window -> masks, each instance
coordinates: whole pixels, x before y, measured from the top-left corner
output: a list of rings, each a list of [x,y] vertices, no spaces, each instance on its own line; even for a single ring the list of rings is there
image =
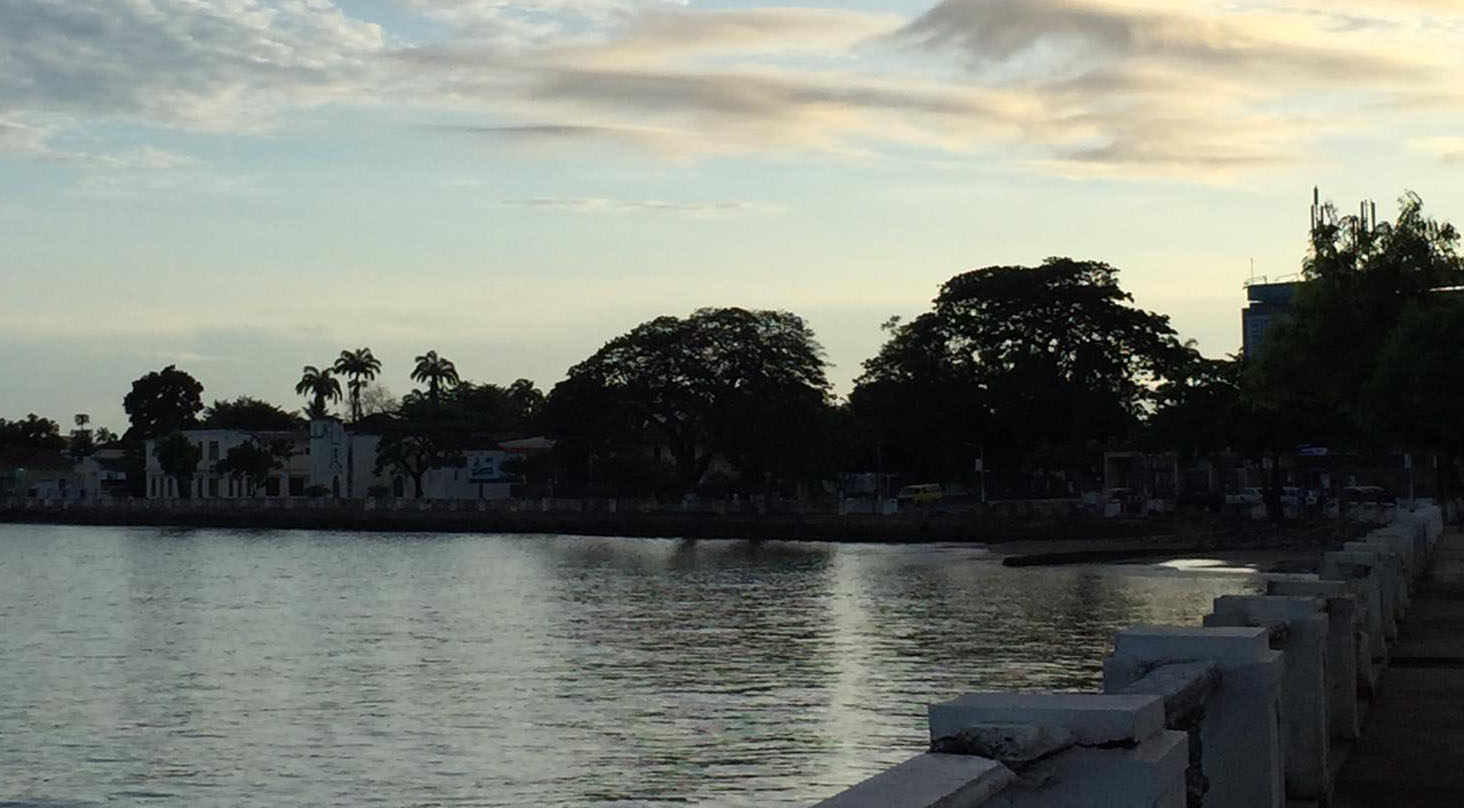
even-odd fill
[[[208,460],[213,461],[217,461],[219,458],[219,441],[210,441],[208,445]]]
[[[212,478],[208,480],[208,492],[210,497],[219,497],[219,480],[216,478]],[[216,447],[216,443],[212,445]]]
[[[305,494],[306,480],[303,476],[291,476],[289,479],[289,496],[302,496]]]

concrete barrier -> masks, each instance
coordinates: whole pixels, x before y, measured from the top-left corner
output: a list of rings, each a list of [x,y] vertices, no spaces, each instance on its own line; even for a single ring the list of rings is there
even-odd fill
[[[1326,646],[1328,626],[1324,600],[1312,597],[1253,596],[1227,596],[1215,599],[1213,613],[1204,619],[1205,626],[1279,626],[1285,629],[1270,633],[1271,648],[1284,654],[1281,715],[1284,746],[1286,794],[1288,798],[1325,803],[1328,799],[1331,779],[1329,771],[1330,723],[1327,711],[1327,685],[1325,675]]]
[[[1328,619],[1325,671],[1329,734],[1333,740],[1352,741],[1359,737],[1360,719],[1357,702],[1359,694],[1359,640],[1364,640],[1354,585],[1344,581],[1322,581],[1314,575],[1266,575],[1267,595],[1317,597],[1322,599]]]
[[[1319,574],[1265,575],[1266,595],[1221,597],[1201,627],[1139,626],[1121,630],[1103,666],[1103,694],[1039,693],[972,693],[929,707],[931,750],[818,804],[820,808],[1031,808],[1054,806],[1069,808],[1284,808],[1288,800],[1326,805],[1334,776],[1333,744],[1359,738],[1359,700],[1375,694],[1376,667],[1384,662],[1412,581],[1423,572],[1443,526],[1441,509],[1430,506],[1398,513],[1396,519],[1340,551],[1324,553]]]

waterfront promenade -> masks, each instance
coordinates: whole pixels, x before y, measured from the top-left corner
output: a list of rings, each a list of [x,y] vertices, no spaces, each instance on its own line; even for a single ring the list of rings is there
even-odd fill
[[[1413,594],[1408,616],[1399,626],[1399,636],[1381,680],[1380,694],[1367,714],[1360,741],[1352,751],[1337,780],[1335,808],[1456,808],[1464,804],[1464,766],[1459,765],[1457,754],[1464,746],[1464,534],[1453,530],[1442,537],[1430,567]]]

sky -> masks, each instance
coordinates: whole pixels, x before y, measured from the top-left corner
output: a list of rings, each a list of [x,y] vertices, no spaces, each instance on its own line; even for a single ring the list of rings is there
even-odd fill
[[[174,363],[204,383],[206,400],[252,394],[293,409],[301,366],[328,364],[342,349],[369,346],[384,362],[383,384],[407,393],[413,356],[432,349],[455,362],[464,379],[504,384],[525,376],[546,389],[606,341],[651,317],[722,305],[791,310],[807,319],[827,351],[836,392],[844,393],[882,341],[880,322],[924,311],[942,281],[966,269],[1062,256],[1111,262],[1139,305],[1164,313],[1209,356],[1237,350],[1245,279],[1299,271],[1313,186],[1345,210],[1373,198],[1383,218],[1404,191],[1418,192],[1434,217],[1464,219],[1464,0],[939,0],[857,0],[827,7],[663,0],[0,0],[0,417],[92,415],[94,424],[125,429],[121,400],[135,377]]]

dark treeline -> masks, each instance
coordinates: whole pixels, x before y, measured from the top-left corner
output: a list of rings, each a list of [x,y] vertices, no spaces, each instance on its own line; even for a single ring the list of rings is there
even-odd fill
[[[525,378],[506,386],[463,381],[452,362],[431,350],[417,358],[410,377],[422,386],[397,401],[374,381],[382,367],[367,348],[343,352],[331,365],[305,366],[295,391],[305,397],[304,415],[318,418],[342,403],[344,420],[382,435],[379,465],[418,480],[429,468],[462,465],[464,448],[538,434],[555,439],[553,457],[519,469],[531,489],[568,495],[809,494],[846,472],[881,472],[908,482],[973,483],[979,459],[990,493],[1001,497],[1063,495],[1100,486],[1103,451],[1118,448],[1172,451],[1189,460],[1226,454],[1280,462],[1305,444],[1361,455],[1408,451],[1439,454],[1451,482],[1457,477],[1453,458],[1464,456],[1464,422],[1451,409],[1464,392],[1464,304],[1456,229],[1425,217],[1418,197],[1407,195],[1394,222],[1374,224],[1324,206],[1311,238],[1292,312],[1271,328],[1260,360],[1203,358],[1160,314],[1139,309],[1119,283],[1118,270],[1102,262],[1053,257],[1036,266],[990,266],[961,273],[942,284],[929,310],[908,321],[888,320],[884,347],[866,362],[847,401],[831,395],[823,350],[805,321],[788,312],[716,307],[652,319],[615,338],[570,370],[546,395]],[[302,416],[248,396],[204,405],[199,381],[171,365],[136,380],[123,402],[131,424],[122,439],[141,468],[140,442],[159,438],[159,460],[171,474],[189,475],[198,458],[170,435],[197,426],[281,432],[303,428]],[[0,446],[65,447],[95,438],[80,420],[68,443],[55,422],[33,417],[0,424]],[[261,477],[281,461],[263,444],[229,460],[247,476]]]

